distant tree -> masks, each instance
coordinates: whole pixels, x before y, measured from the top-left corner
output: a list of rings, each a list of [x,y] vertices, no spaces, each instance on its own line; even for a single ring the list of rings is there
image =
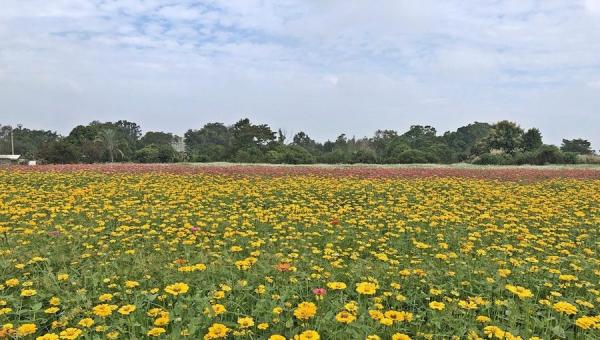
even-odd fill
[[[157,145],[171,145],[174,137],[172,133],[159,132],[155,131],[147,131],[142,138],[141,136],[140,142],[142,146],[148,146],[152,144]]]
[[[427,147],[436,142],[436,129],[430,126],[412,125],[410,129],[401,136],[412,148],[417,149]]]
[[[287,137],[286,133],[280,129],[278,129],[277,134],[277,143],[280,144],[285,144]]]
[[[159,161],[159,151],[158,146],[154,144],[150,144],[150,145],[145,146],[135,152],[135,159],[137,162],[144,163],[158,163]]]
[[[118,133],[115,129],[108,128],[104,128],[99,132],[94,141],[102,145],[108,154],[110,162],[114,162],[114,157],[116,153],[124,157],[124,154],[121,148],[124,142],[121,138]]]
[[[141,131],[141,127],[137,123],[124,120],[120,120],[115,123],[108,123],[114,127],[121,135],[121,137],[125,139],[126,145],[130,147],[135,150],[142,134]]]
[[[404,158],[403,153],[411,149],[407,142],[402,139],[395,139],[387,148],[385,152],[385,157],[384,159],[385,163],[395,164],[403,162]]]
[[[80,158],[80,152],[78,147],[63,139],[61,140],[48,142],[41,147],[39,153],[39,157],[47,163],[57,163],[61,164],[72,163],[76,163]]]
[[[543,145],[542,138],[542,136],[540,130],[536,128],[531,128],[524,133],[522,141],[522,145],[524,150],[527,151],[531,151],[535,150],[539,148]]]
[[[465,126],[459,127],[456,131],[444,133],[442,139],[443,143],[453,150],[456,155],[458,161],[463,161],[472,158],[476,155],[483,153],[481,149],[486,149],[482,142],[490,133],[492,126],[487,123],[475,122]]]
[[[371,139],[371,143],[374,149],[378,159],[385,159],[389,157],[389,153],[392,147],[392,145],[398,141],[398,133],[393,130],[377,130],[374,135]]]
[[[101,128],[101,122],[94,121],[88,125],[79,125],[73,128],[67,137],[67,141],[73,144],[78,146],[82,146],[85,142],[94,140],[98,134],[98,133]]]
[[[240,120],[231,127],[231,131],[233,138],[233,145],[235,150],[251,147],[255,147],[262,148],[275,141],[275,132],[272,131],[269,126],[265,124],[255,125],[251,123],[249,119],[245,118]]]
[[[268,151],[265,156],[265,160],[269,163],[273,163],[278,164],[278,163],[289,164],[308,164],[316,162],[314,156],[301,146],[292,144],[293,145],[280,145]]]
[[[397,159],[397,163],[405,164],[422,163],[429,163],[429,157],[427,153],[423,151],[414,149],[413,149],[402,152],[398,155]]]
[[[0,153],[10,154],[12,152],[11,133],[13,136],[14,148],[15,154],[18,154],[27,159],[38,159],[41,147],[46,144],[56,141],[59,139],[58,133],[47,130],[37,130],[25,128],[23,126],[19,125],[15,127],[0,125]]]
[[[346,152],[348,147],[348,139],[346,136],[346,134],[340,134],[333,143],[333,149],[336,150],[343,152]]]
[[[350,162],[353,163],[368,164],[372,164],[377,163],[377,155],[374,150],[373,150],[369,148],[361,148],[354,151],[350,154]]]
[[[207,123],[199,130],[189,130],[185,133],[184,138],[186,149],[192,160],[205,162],[216,161],[222,161],[228,159],[231,152],[232,144],[232,135],[230,130],[223,123]]]
[[[562,139],[561,151],[566,152],[573,152],[573,153],[586,155],[587,154],[592,154],[595,152],[591,148],[591,144],[589,141],[582,139],[571,139],[573,140]]]
[[[318,143],[314,140],[310,138],[307,134],[302,131],[293,136],[292,145],[296,145],[301,147],[310,153],[314,156],[316,156],[320,154],[322,150],[322,145]]]
[[[492,130],[486,140],[488,148],[501,150],[512,155],[522,144],[524,131],[515,123],[505,120],[493,125]]]
[[[176,160],[176,154],[174,150],[171,145],[165,144],[150,144],[136,151],[135,156],[136,161],[143,163],[170,163]]]

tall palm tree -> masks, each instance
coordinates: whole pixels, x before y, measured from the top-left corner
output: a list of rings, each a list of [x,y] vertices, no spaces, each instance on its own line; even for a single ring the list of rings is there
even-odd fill
[[[114,162],[114,157],[116,153],[120,154],[123,159],[124,153],[118,146],[122,145],[122,140],[115,130],[111,128],[106,128],[101,130],[95,138],[94,142],[101,143],[109,154],[110,162]]]

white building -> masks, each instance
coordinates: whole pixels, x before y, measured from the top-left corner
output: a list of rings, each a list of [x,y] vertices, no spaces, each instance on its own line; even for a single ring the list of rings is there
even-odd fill
[[[0,155],[0,165],[7,165],[14,164],[18,164],[20,156],[21,155]]]

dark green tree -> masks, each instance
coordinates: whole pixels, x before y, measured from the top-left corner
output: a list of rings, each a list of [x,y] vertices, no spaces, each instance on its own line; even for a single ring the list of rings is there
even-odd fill
[[[507,153],[512,154],[517,151],[522,146],[524,131],[516,123],[505,120],[493,125],[492,130],[486,141],[487,146],[491,149],[501,150]]]
[[[540,130],[536,128],[531,128],[524,133],[522,142],[522,146],[525,151],[531,151],[535,150],[539,148],[543,145],[542,136]]]
[[[207,162],[228,160],[231,155],[232,143],[232,135],[230,130],[223,123],[207,123],[199,130],[189,130],[185,133],[184,138],[186,149],[192,160],[195,161]]]
[[[157,145],[171,145],[174,137],[172,133],[159,132],[155,131],[148,131],[141,137],[140,142],[142,146],[148,146],[152,144]]]
[[[62,139],[57,141],[53,141],[46,143],[40,148],[39,155],[40,159],[47,163],[59,164],[76,163],[80,160],[80,150],[78,147],[64,139]]]
[[[560,149],[564,152],[572,152],[577,154],[581,154],[585,155],[594,153],[591,148],[591,144],[589,141],[582,139],[571,139],[573,140],[562,139],[562,144]]]

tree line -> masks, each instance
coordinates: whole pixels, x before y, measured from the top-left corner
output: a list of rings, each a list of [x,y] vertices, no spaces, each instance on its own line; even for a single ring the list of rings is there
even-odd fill
[[[541,131],[536,128],[525,130],[514,122],[504,120],[493,124],[476,122],[439,135],[433,126],[414,125],[402,133],[392,130],[377,130],[372,137],[354,138],[341,133],[335,140],[319,143],[304,132],[298,132],[290,138],[280,129],[276,131],[266,124],[255,124],[245,117],[231,126],[220,123],[208,123],[198,129],[189,129],[183,137],[160,131],[149,131],[144,134],[137,123],[124,120],[113,122],[94,121],[86,125],[75,126],[66,137],[50,130],[35,130],[17,126],[0,125],[0,154],[11,153],[11,132],[13,136],[15,154],[20,154],[26,159],[38,160],[48,163],[82,163],[115,162],[165,163],[186,161],[201,162],[279,163],[286,164],[337,163],[397,164],[420,163],[447,163],[468,162],[479,164],[569,164],[581,162],[597,162],[598,158],[589,141],[582,139],[562,140],[561,148],[543,143]]]

